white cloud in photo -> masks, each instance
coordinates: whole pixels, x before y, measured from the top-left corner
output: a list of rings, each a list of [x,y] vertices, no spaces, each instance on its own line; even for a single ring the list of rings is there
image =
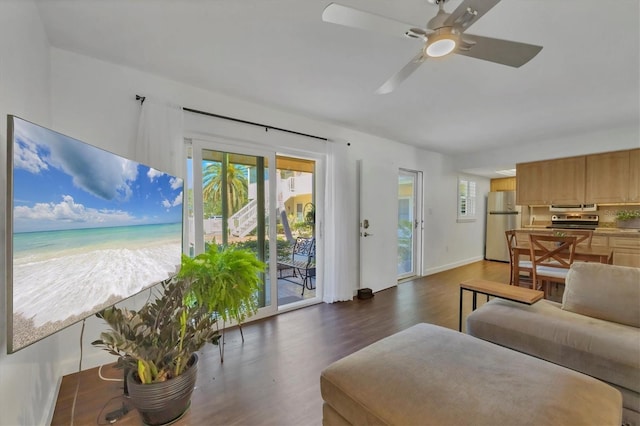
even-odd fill
[[[150,180],[150,182],[153,182],[155,179],[160,177],[164,175],[166,173],[164,173],[150,167],[147,173],[147,176]]]
[[[171,189],[175,190],[181,188],[183,185],[183,181],[181,178],[173,177],[170,179],[170,183]]]
[[[81,204],[75,202],[72,196],[68,195],[63,195],[61,203],[36,203],[33,207],[25,206],[14,206],[14,218],[18,224],[26,221],[30,221],[64,223],[85,223],[91,226],[111,226],[130,223],[134,218],[127,212],[119,210],[100,210],[92,208],[88,208]]]
[[[69,137],[22,120],[16,119],[14,123],[14,132],[18,148],[14,154],[14,166],[37,174],[51,166],[61,170],[70,176],[75,186],[89,193],[106,200],[128,200],[132,193],[131,185],[137,177],[137,163]]]
[[[173,199],[175,200],[171,201],[165,198],[162,202],[162,206],[167,209],[178,206],[182,205],[182,203],[183,193],[181,192]]]
[[[13,166],[17,169],[23,169],[31,173],[36,174],[40,173],[40,171],[48,169],[48,165],[38,154],[37,145],[31,141],[22,139],[18,139],[14,145],[13,158]]]
[[[129,200],[132,193],[131,185],[137,178],[137,163],[79,142],[75,144],[52,142],[51,164],[56,165],[72,177],[74,185],[100,198],[107,200]]]

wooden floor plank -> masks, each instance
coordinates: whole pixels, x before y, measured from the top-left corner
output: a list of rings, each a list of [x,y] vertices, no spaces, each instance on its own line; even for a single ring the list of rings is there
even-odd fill
[[[376,341],[420,322],[432,323],[457,330],[458,318],[459,283],[465,280],[476,278],[509,283],[509,267],[506,263],[481,261],[469,265],[400,284],[395,287],[376,293],[372,299],[330,304],[319,304],[247,324],[243,328],[246,341],[242,344],[238,330],[229,330],[226,335],[225,362],[221,365],[217,347],[211,346],[202,351],[198,368],[198,379],[190,410],[176,425],[322,425],[321,400],[319,382],[320,372],[331,363]],[[94,370],[82,372],[82,391],[78,398],[74,425],[96,424],[101,409],[114,396],[118,397],[119,387],[110,382],[107,391]],[[75,382],[72,376],[65,376],[63,382],[52,424],[70,425],[70,409]],[[141,421],[137,413],[131,412],[116,423],[123,425],[140,425]],[[470,295],[465,296],[465,317],[471,306]],[[118,405],[119,399],[109,402],[109,410]],[[104,425],[104,413],[100,419]]]

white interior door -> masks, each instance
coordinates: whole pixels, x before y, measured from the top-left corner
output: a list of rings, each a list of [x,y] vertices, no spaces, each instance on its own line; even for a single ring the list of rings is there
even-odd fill
[[[370,288],[375,292],[397,285],[397,230],[398,204],[397,199],[398,177],[398,170],[388,163],[359,160],[359,202],[360,224],[360,288]]]

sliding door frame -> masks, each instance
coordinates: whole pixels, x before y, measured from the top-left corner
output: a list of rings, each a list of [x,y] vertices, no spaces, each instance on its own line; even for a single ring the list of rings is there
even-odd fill
[[[411,177],[413,181],[412,206],[412,245],[411,249],[412,261],[412,270],[398,275],[398,281],[408,280],[422,275],[423,260],[423,229],[424,225],[423,208],[423,172],[403,168],[399,168],[398,177],[404,176]]]
[[[316,220],[316,263],[324,266],[324,210],[326,167],[326,154],[322,152],[312,152],[289,148],[264,145],[257,142],[229,140],[225,137],[216,137],[198,136],[189,139],[192,150],[192,159],[194,164],[202,164],[202,150],[210,150],[264,157],[268,160],[269,181],[269,219],[268,223],[269,231],[269,253],[277,253],[276,233],[277,219],[275,211],[277,192],[277,179],[271,177],[276,177],[276,156],[282,156],[313,160],[316,164],[315,178]],[[317,268],[315,281],[316,287],[316,296],[298,303],[293,306],[285,305],[278,307],[277,296],[277,256],[270,256],[268,264],[270,288],[270,305],[259,309],[257,314],[249,319],[255,320],[308,305],[322,303],[324,267]],[[199,218],[203,218],[203,193],[194,189],[194,231],[196,236],[203,235],[204,223]],[[202,182],[202,168],[193,166],[194,187],[197,182]],[[201,253],[204,249],[204,240],[196,237],[195,246],[195,253]]]
[[[269,175],[268,183],[269,189],[269,205],[274,207],[276,194],[275,179],[270,178],[276,174],[275,163],[275,152],[264,149],[259,149],[252,147],[232,145],[217,141],[207,141],[195,138],[192,142],[192,151],[194,188],[193,192],[194,204],[194,233],[196,237],[194,242],[195,254],[203,253],[204,249],[204,220],[203,208],[204,204],[202,188],[196,188],[196,184],[201,184],[203,180],[202,170],[203,150],[217,151],[227,153],[240,154],[266,158],[268,162],[267,168]],[[268,279],[269,283],[270,305],[259,308],[258,313],[251,319],[256,319],[272,315],[277,312],[277,256],[270,256],[268,260]],[[276,242],[276,215],[268,211],[268,224],[269,234],[264,236],[269,240],[269,253],[277,253]]]

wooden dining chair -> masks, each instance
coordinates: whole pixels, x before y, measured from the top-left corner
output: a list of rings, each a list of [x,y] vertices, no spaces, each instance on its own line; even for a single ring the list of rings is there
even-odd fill
[[[564,232],[566,236],[577,236],[576,243],[578,245],[584,242],[586,247],[591,247],[593,235],[593,230],[568,230]]]
[[[574,260],[576,244],[578,236],[557,236],[551,235],[529,234],[530,246],[530,254],[532,265],[533,286],[535,289],[542,287],[546,299],[549,294],[549,283],[554,283],[565,284],[567,274],[571,265]]]
[[[564,236],[577,236],[576,242],[576,246],[584,243],[584,247],[590,248],[592,243],[593,234],[593,230],[586,230],[570,229],[572,230],[567,230],[563,232]],[[558,283],[555,283],[555,289],[558,290]]]
[[[514,285],[515,281],[514,272],[515,274],[514,262],[516,261],[515,256],[514,248],[517,243],[517,239],[516,230],[509,230],[505,232],[510,259],[510,285]],[[517,259],[518,263],[519,271],[521,271],[529,274],[530,278],[532,273],[532,262],[529,260],[523,260]],[[518,280],[521,282],[523,280]]]

